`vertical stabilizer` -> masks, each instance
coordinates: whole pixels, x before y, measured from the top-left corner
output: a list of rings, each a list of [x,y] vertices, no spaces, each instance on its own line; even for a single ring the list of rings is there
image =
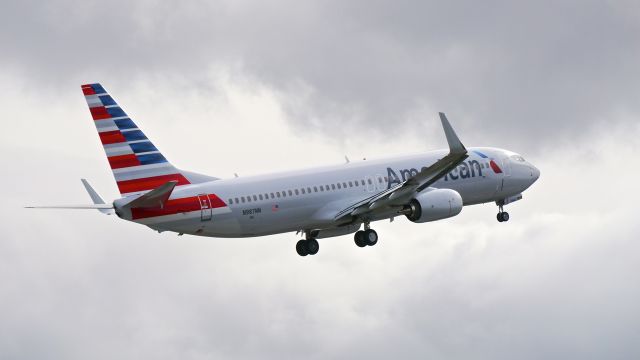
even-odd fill
[[[96,83],[81,86],[110,165],[120,192],[124,196],[138,193],[154,189],[170,181],[176,182],[176,186],[187,185],[191,183],[185,175],[171,164],[106,91],[100,84]]]

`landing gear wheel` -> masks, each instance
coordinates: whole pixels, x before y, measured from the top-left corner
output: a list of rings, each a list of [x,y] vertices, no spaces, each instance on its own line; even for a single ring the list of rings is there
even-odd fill
[[[306,240],[299,240],[296,244],[296,252],[301,256],[307,256],[308,254],[306,247]]]
[[[319,250],[319,244],[317,240],[312,238],[305,241],[305,246],[306,250],[309,255],[315,255]]]
[[[365,236],[364,235],[365,231],[362,231],[360,230],[355,233],[354,238],[355,244],[359,247],[363,247],[367,246],[367,244],[365,240]]]
[[[497,215],[497,220],[500,222],[505,222],[509,220],[509,214],[506,212],[499,212]]]
[[[364,241],[368,246],[372,246],[376,244],[378,240],[378,237],[377,232],[372,229],[367,229],[369,230],[365,230],[363,235]]]

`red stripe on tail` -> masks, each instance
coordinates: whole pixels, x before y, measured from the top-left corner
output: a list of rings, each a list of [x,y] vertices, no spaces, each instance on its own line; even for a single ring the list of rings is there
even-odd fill
[[[136,192],[154,189],[164,184],[169,181],[177,181],[177,185],[186,185],[191,183],[181,174],[176,173],[176,174],[165,175],[122,181],[117,182],[117,184],[121,194],[131,193]]]
[[[100,132],[99,135],[100,139],[103,145],[110,144],[125,142],[127,141],[126,139],[119,130],[114,130],[116,131]]]
[[[94,120],[99,120],[104,119],[111,118],[111,116],[108,112],[106,108],[103,106],[99,106],[97,107],[93,107],[89,108],[90,111]]]
[[[115,169],[142,165],[135,154],[126,154],[128,155],[123,155],[108,157],[108,160],[112,169]]]
[[[84,95],[95,95],[95,91],[93,89],[90,85],[82,85],[81,87]]]

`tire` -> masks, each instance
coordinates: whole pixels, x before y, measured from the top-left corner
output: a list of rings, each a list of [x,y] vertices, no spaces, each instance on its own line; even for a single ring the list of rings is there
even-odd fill
[[[354,238],[355,244],[359,247],[364,247],[367,245],[364,239],[364,231],[363,231],[360,230],[355,233]]]
[[[504,220],[502,218],[502,213],[498,213],[497,216],[497,221],[499,222],[503,222]]]
[[[502,221],[505,222],[509,221],[509,219],[510,217],[508,212],[503,212],[502,215]]]
[[[296,244],[296,253],[297,251],[298,255],[303,256],[303,257],[308,255],[306,247],[305,240],[299,240]]]
[[[370,229],[365,231],[363,235],[364,241],[367,246],[371,246],[375,245],[378,241],[378,237],[377,232],[372,229]]]
[[[310,255],[316,255],[319,250],[319,244],[317,240],[315,239],[310,239],[305,241],[306,252]]]

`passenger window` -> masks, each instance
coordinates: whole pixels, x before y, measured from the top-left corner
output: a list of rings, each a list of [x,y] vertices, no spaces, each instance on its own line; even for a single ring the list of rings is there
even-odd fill
[[[345,188],[347,188],[347,183],[345,182],[342,183],[343,188],[347,189]]]
[[[341,184],[339,183],[337,183],[337,188],[340,189],[341,189]]]
[[[247,202],[251,202],[251,196],[247,196]]]
[[[295,195],[299,195],[299,190],[297,189],[293,190],[295,191]]]
[[[235,198],[235,203],[238,204],[239,202],[239,198]]]
[[[242,204],[243,203],[245,203],[245,197],[241,197]]]
[[[356,187],[359,186],[359,181],[355,180],[357,181],[354,181],[354,183]]]
[[[290,196],[294,195],[293,194],[291,190],[288,190],[288,195]]]
[[[263,200],[263,195],[261,194],[259,194],[259,200]]]
[[[351,181],[348,182],[349,186],[349,187],[353,187],[353,185]]]
[[[275,193],[277,194],[277,198],[280,198],[281,196],[280,192]]]
[[[273,192],[271,193],[270,194],[271,199],[274,199],[274,193]]]
[[[388,178],[385,176],[384,178],[384,182],[388,182]]]
[[[309,186],[307,189],[308,194],[309,193],[311,193],[311,189]]]
[[[257,196],[255,195],[253,195],[253,200],[256,201],[257,201]]]
[[[337,189],[336,188],[335,184],[331,184],[331,189],[333,190]]]
[[[314,192],[318,192],[318,190],[317,186],[314,186]]]
[[[362,187],[363,186],[365,186],[365,180],[361,180]]]
[[[228,203],[231,204],[233,204],[233,199],[228,199]]]
[[[283,197],[286,197],[286,191],[283,191],[282,194]]]
[[[323,185],[319,185],[321,186],[319,187],[321,192],[324,191],[324,186]]]

